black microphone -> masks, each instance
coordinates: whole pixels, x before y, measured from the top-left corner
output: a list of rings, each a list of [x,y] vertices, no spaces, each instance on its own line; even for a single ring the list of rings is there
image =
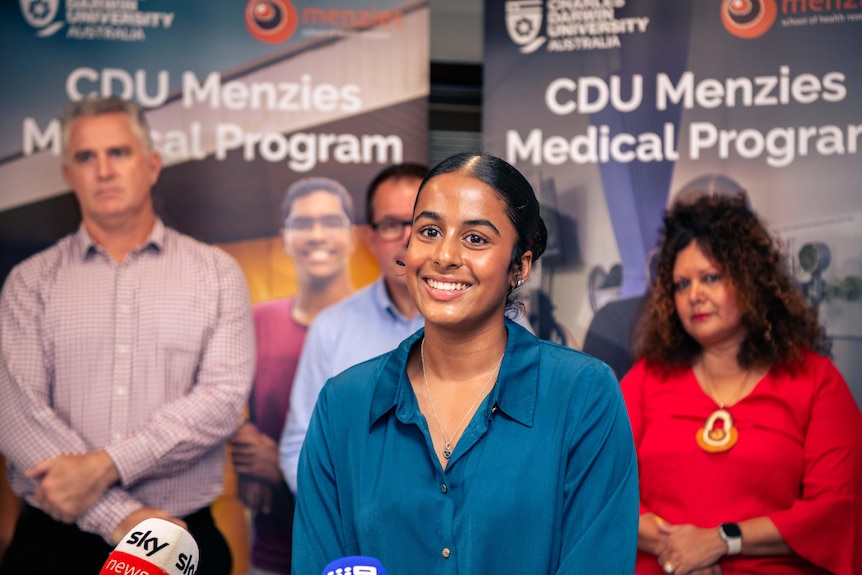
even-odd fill
[[[364,556],[351,556],[335,560],[327,565],[323,570],[322,575],[388,575],[382,564],[377,559]]]
[[[157,518],[149,518],[139,523],[129,531],[111,553],[100,571],[100,575],[195,575],[199,564],[199,551],[197,543],[188,531],[169,521]]]

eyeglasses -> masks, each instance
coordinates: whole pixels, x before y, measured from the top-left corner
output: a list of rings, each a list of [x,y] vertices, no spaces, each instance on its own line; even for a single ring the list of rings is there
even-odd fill
[[[325,230],[337,230],[350,227],[351,223],[349,218],[343,214],[334,214],[332,215],[326,215],[318,217],[310,217],[300,216],[289,218],[285,221],[285,229],[293,231],[305,232],[314,229],[315,225],[319,223]]]
[[[404,229],[412,226],[412,220],[400,220],[392,218],[386,218],[378,222],[369,225],[383,241],[392,241],[401,239],[404,233]]]

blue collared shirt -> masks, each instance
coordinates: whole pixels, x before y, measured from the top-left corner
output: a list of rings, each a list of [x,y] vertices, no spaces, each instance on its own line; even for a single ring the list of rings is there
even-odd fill
[[[280,442],[280,465],[291,491],[296,492],[296,470],[301,448],[312,413],[320,391],[329,378],[356,364],[392,350],[403,340],[424,326],[424,318],[418,314],[411,319],[402,315],[388,296],[382,275],[377,281],[324,310],[317,316],[309,329],[292,386],[289,411]]]
[[[630,575],[633,571],[637,540],[638,506],[637,466],[630,425],[616,378],[606,365],[578,351],[540,340],[507,319],[508,342],[498,381],[463,433],[445,470],[439,464],[427,427],[406,373],[407,355],[425,331],[412,335],[393,352],[358,365],[331,380],[321,392],[300,459],[293,546],[293,571],[298,575],[319,574],[327,563],[343,556],[364,555],[379,558],[390,574],[473,574],[480,573]]]

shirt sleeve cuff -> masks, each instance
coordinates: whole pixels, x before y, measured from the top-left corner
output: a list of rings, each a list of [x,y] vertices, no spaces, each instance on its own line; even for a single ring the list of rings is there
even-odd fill
[[[146,441],[142,438],[131,437],[111,444],[104,449],[112,459],[119,475],[121,485],[128,487],[148,476],[156,463],[154,455],[146,445]]]
[[[115,529],[128,515],[141,508],[142,504],[120,489],[112,488],[104,494],[100,500],[77,520],[77,525],[81,530],[98,534],[109,544],[113,545],[111,539]]]

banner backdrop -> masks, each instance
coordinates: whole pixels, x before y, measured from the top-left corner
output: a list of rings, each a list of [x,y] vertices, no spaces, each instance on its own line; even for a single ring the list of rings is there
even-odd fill
[[[628,325],[648,284],[648,254],[657,241],[663,211],[679,190],[707,181],[718,188],[747,190],[754,208],[787,243],[793,269],[831,339],[833,358],[862,404],[862,249],[862,196],[857,189],[862,170],[862,110],[862,65],[858,56],[862,31],[862,4],[854,0],[706,0],[695,2],[684,0],[513,0],[485,3],[484,141],[486,149],[507,159],[531,178],[545,207],[552,240],[551,257],[544,261],[539,302],[551,302],[542,315],[572,332],[577,343],[583,342],[596,312],[611,302],[609,321]]]
[[[12,264],[75,228],[79,219],[58,167],[61,142],[58,115],[67,102],[94,93],[128,96],[150,109],[148,116],[166,167],[154,192],[157,211],[169,225],[204,241],[228,244],[277,235],[281,223],[278,208],[285,189],[295,178],[321,174],[343,182],[362,207],[366,183],[382,166],[401,161],[427,161],[427,113],[429,41],[428,2],[251,0],[234,2],[189,2],[118,0],[23,0],[0,6],[0,42],[4,55],[4,78],[8,83],[0,119],[0,240],[4,278]]]
[[[222,0],[211,2],[180,2],[165,0],[23,0],[0,3],[0,42],[5,86],[0,113],[0,281],[18,262],[76,229],[81,219],[74,198],[61,178],[61,134],[58,115],[68,102],[94,94],[130,97],[147,108],[155,144],[166,165],[153,192],[156,209],[167,225],[231,252],[244,267],[254,302],[290,295],[295,291],[295,274],[280,242],[281,204],[287,186],[303,176],[326,176],[341,182],[353,196],[360,223],[364,220],[365,186],[386,165],[408,161],[426,163],[428,158],[429,14],[427,0]],[[351,280],[357,289],[377,276],[376,265],[366,250],[358,249],[350,262]]]

